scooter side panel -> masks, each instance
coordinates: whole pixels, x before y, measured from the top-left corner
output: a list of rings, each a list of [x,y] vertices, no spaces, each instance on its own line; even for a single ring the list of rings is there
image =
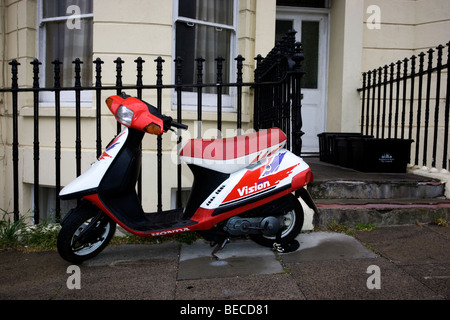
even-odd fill
[[[66,199],[74,198],[82,194],[95,193],[104,175],[123,146],[128,136],[128,128],[125,127],[119,135],[112,141],[104,152],[95,163],[94,162],[90,168],[62,189],[59,195],[61,198]]]
[[[293,178],[300,176],[308,176],[311,172],[309,166],[299,157],[284,149],[283,148],[280,152],[248,168],[239,171],[233,174],[216,189],[202,204],[191,219],[199,223],[191,227],[191,230],[207,230],[218,223],[231,217],[253,209],[278,199],[296,190],[301,186],[293,186]]]
[[[224,210],[227,207],[234,207],[237,205],[243,205],[256,200],[265,194],[273,194],[291,187],[292,179],[298,174],[310,168],[303,160],[285,149],[282,149],[274,155],[256,164],[231,174],[229,178],[223,183],[202,203],[201,208],[208,209],[216,209],[220,208]]]
[[[285,189],[275,194],[265,197],[253,202],[248,203],[238,207],[224,212],[219,215],[214,215],[216,210],[212,209],[207,209],[200,207],[195,214],[191,219],[199,223],[191,227],[191,231],[208,230],[218,223],[223,221],[229,218],[242,213],[258,207],[262,205],[266,204],[290,193],[292,191],[289,189]]]

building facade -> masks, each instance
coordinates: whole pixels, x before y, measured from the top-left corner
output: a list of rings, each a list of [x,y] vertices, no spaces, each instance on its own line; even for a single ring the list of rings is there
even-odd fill
[[[256,55],[265,56],[288,29],[296,29],[296,40],[302,41],[305,58],[302,107],[303,123],[303,148],[305,152],[318,152],[317,134],[324,131],[360,131],[360,95],[357,90],[361,85],[362,72],[399,60],[440,44],[446,44],[450,39],[450,3],[446,0],[180,0],[159,1],[153,0],[0,0],[0,23],[0,88],[11,87],[10,61],[15,58],[20,64],[18,79],[20,88],[33,86],[33,71],[30,62],[37,57],[40,62],[40,87],[53,86],[52,60],[58,59],[63,62],[61,80],[63,86],[73,86],[73,59],[82,59],[82,86],[92,86],[95,82],[95,66],[91,62],[97,58],[103,60],[102,85],[115,85],[116,66],[113,62],[119,57],[123,60],[122,83],[132,85],[136,83],[136,68],[134,62],[138,56],[145,60],[143,78],[144,84],[156,84],[156,67],[154,61],[160,56],[164,61],[163,83],[175,83],[174,59],[179,55],[184,61],[183,81],[195,83],[194,60],[201,55],[205,60],[205,82],[215,82],[215,58],[220,55],[224,58],[224,81],[234,81],[236,76],[234,58],[239,54],[244,57],[243,81],[252,82]],[[50,91],[39,95],[40,160],[40,193],[43,219],[50,214],[55,195],[53,170],[46,170],[54,163],[54,96]],[[33,141],[32,136],[33,106],[32,93],[24,93],[19,97],[19,179],[21,183],[19,203],[23,214],[33,210]],[[12,211],[11,169],[12,146],[11,99],[9,92],[0,95],[0,209]],[[62,99],[62,186],[75,177],[74,140],[74,92],[63,92]],[[81,110],[83,154],[82,167],[84,171],[95,159],[95,110],[93,106],[94,94],[88,91],[83,93]],[[144,210],[153,211],[156,195],[150,178],[155,170],[155,141],[149,137],[143,141],[143,189],[154,191],[144,192],[143,198]],[[203,92],[203,136],[214,137],[216,99],[214,89]],[[234,93],[231,89],[224,94],[223,110],[224,132],[229,128],[228,135],[232,135],[235,119]],[[166,209],[174,204],[174,169],[169,165],[163,165],[164,185],[163,204]],[[183,95],[183,120],[193,128],[196,117],[196,94],[187,90]],[[252,90],[245,89],[242,117],[244,131],[252,128]],[[105,141],[114,136],[116,124],[105,105],[101,112]],[[172,89],[164,92],[163,113],[175,117],[175,95]],[[175,140],[169,137],[163,141],[163,164],[173,162]],[[183,170],[183,187],[188,188],[192,178],[188,170]],[[144,100],[151,102],[155,100],[154,92],[144,92]],[[104,92],[103,101],[109,93]]]

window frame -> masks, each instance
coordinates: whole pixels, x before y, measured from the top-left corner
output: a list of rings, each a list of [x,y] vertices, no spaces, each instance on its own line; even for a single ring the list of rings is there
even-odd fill
[[[65,21],[73,19],[73,15],[59,16],[60,17],[43,18],[43,13],[44,7],[43,0],[37,0],[37,52],[38,58],[41,63],[39,84],[41,88],[45,88],[46,78],[46,69],[47,63],[51,63],[53,61],[46,61],[47,39],[46,23]],[[60,96],[61,106],[70,107],[74,107],[76,98],[74,91],[61,91]],[[40,106],[55,106],[55,96],[54,92],[42,91],[39,96]],[[81,107],[88,107],[92,106],[92,92],[88,91],[81,91]],[[88,14],[81,14],[76,16],[77,18],[84,19],[93,19],[94,15],[92,12]],[[83,65],[92,64],[92,61],[83,61]]]
[[[225,67],[229,73],[229,82],[232,83],[236,82],[236,65],[234,61],[235,57],[237,57],[238,37],[238,26],[239,4],[239,0],[233,0],[233,11],[232,15],[233,19],[233,25],[229,25],[207,21],[194,19],[182,16],[179,16],[179,0],[173,0],[173,16],[172,29],[173,33],[172,40],[172,56],[174,60],[176,57],[176,23],[178,22],[196,24],[229,30],[231,31],[230,42],[230,50],[229,54],[230,58],[230,63],[226,64]],[[229,92],[226,94],[222,93],[222,112],[236,112],[236,107],[234,102],[236,98],[236,87],[229,87]],[[182,100],[183,110],[189,111],[197,110],[197,92],[190,92],[182,91]],[[217,111],[217,94],[211,93],[202,93],[202,111]],[[176,110],[177,106],[177,98],[176,91],[173,89],[172,98],[172,110]],[[175,82],[175,66],[172,70],[172,78]]]

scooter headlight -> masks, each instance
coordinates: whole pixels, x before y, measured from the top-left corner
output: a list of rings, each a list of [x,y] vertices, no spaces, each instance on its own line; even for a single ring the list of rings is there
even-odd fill
[[[128,108],[122,105],[120,105],[116,113],[116,118],[119,122],[128,127],[131,126],[132,121],[134,114],[134,112]]]

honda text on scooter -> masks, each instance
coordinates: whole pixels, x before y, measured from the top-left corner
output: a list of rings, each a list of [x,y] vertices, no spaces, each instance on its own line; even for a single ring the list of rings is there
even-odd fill
[[[145,237],[153,237],[190,232],[197,232],[206,240],[217,245],[212,254],[224,247],[231,237],[248,236],[260,245],[272,247],[281,252],[292,251],[299,247],[295,239],[302,229],[304,217],[303,209],[298,199],[300,196],[311,209],[317,210],[305,187],[313,178],[310,168],[302,159],[284,148],[287,137],[278,127],[222,139],[190,139],[179,152],[179,157],[188,165],[193,175],[193,183],[189,199],[185,208],[150,213],[144,212],[136,192],[136,185],[141,166],[141,143],[145,133],[160,135],[174,128],[187,129],[186,125],[173,121],[171,117],[160,114],[155,107],[139,99],[122,94],[107,98],[106,104],[124,128],[109,144],[104,152],[88,170],[62,189],[59,196],[63,199],[81,199],[78,206],[70,211],[63,217],[57,243],[58,251],[62,258],[73,263],[80,263],[95,256],[105,248],[115,233],[116,224],[134,235]]]

